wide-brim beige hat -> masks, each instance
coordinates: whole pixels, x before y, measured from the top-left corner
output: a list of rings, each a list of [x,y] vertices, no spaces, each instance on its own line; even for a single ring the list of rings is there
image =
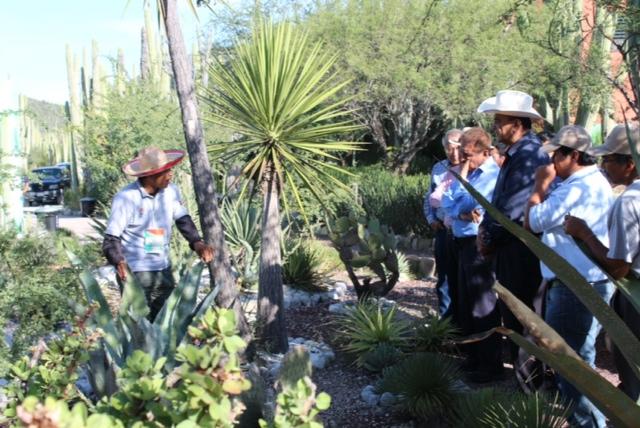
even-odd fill
[[[637,152],[640,152],[639,130],[638,125],[632,124],[628,124],[629,128],[629,136],[627,130],[627,125],[623,124],[619,124],[608,134],[603,145],[596,147],[590,150],[588,153],[594,156],[603,156],[611,154],[616,154],[631,155],[630,143],[633,144]]]
[[[500,114],[517,117],[525,117],[533,119],[542,119],[542,117],[533,107],[533,99],[530,95],[523,92],[511,90],[504,90],[498,92],[496,96],[487,99],[482,102],[476,112],[488,114]]]
[[[591,149],[592,141],[590,134],[581,126],[575,125],[568,125],[563,127],[562,127],[549,143],[543,145],[543,151],[550,153],[561,147],[567,147],[582,152],[587,152]]]
[[[125,174],[136,177],[142,177],[157,174],[173,167],[182,161],[186,153],[181,150],[163,150],[156,147],[148,147],[141,150],[136,158],[124,165],[122,169]]]

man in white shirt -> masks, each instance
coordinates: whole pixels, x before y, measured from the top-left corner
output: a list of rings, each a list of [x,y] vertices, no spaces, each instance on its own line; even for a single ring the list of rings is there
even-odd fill
[[[561,256],[570,262],[608,303],[613,293],[614,287],[603,272],[581,251],[574,239],[563,230],[564,218],[570,214],[583,218],[601,242],[608,242],[606,219],[613,202],[613,193],[610,185],[596,165],[595,157],[588,154],[592,140],[584,128],[570,125],[563,127],[552,141],[542,148],[552,154],[552,164],[540,167],[536,170],[534,189],[525,210],[525,226],[535,233],[543,233],[542,241]],[[544,318],[587,363],[594,367],[595,361],[595,341],[601,327],[599,323],[568,287],[557,279],[555,273],[541,262],[541,272],[548,285]],[[565,399],[573,404],[570,424],[582,427],[606,427],[606,418],[592,403],[564,378],[557,376],[558,388]],[[562,180],[559,185],[549,192],[552,183],[557,177]]]
[[[608,216],[609,244],[597,236],[580,216],[569,216],[565,221],[564,227],[568,234],[585,242],[595,259],[615,280],[628,276],[640,280],[640,183],[637,167],[631,154],[630,145],[634,146],[636,151],[640,151],[640,142],[638,126],[629,125],[631,140],[629,141],[626,124],[616,126],[607,137],[603,145],[592,150],[591,154],[602,157],[602,167],[613,185],[626,185],[626,189],[616,200]],[[640,382],[621,353],[614,346],[614,358],[621,382],[619,386],[632,400],[637,401],[640,397]],[[626,297],[618,291],[614,296],[612,304],[614,309],[636,336],[640,338],[640,315]]]

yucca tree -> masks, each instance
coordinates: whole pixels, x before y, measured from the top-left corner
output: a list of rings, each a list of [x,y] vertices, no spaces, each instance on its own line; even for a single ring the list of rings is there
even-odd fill
[[[259,287],[259,318],[261,337],[269,350],[282,353],[288,346],[284,319],[280,240],[281,231],[280,202],[285,187],[291,192],[304,217],[304,209],[299,187],[304,186],[321,202],[323,192],[332,187],[344,187],[343,183],[333,176],[331,172],[344,171],[333,163],[336,152],[357,150],[358,143],[331,140],[337,135],[355,131],[358,127],[351,121],[349,112],[343,108],[347,99],[339,99],[338,94],[346,82],[339,83],[337,74],[331,72],[335,57],[324,52],[321,45],[308,42],[306,34],[287,23],[278,25],[268,22],[260,22],[248,40],[238,41],[226,64],[219,63],[210,70],[211,87],[204,99],[212,108],[209,119],[240,134],[241,138],[234,142],[211,144],[210,151],[213,155],[227,159],[245,160],[242,172],[248,179],[243,186],[241,195],[246,195],[249,183],[254,183],[263,196],[263,206]]]

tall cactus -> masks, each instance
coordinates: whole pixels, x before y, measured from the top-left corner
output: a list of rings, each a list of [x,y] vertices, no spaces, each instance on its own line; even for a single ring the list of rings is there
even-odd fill
[[[66,48],[66,57],[69,92],[69,117],[71,124],[71,137],[72,143],[71,148],[74,152],[77,148],[77,141],[79,141],[79,130],[81,129],[83,120],[82,113],[78,91],[80,84],[79,80],[77,60],[73,54],[69,45],[67,43]],[[79,186],[80,169],[77,162],[73,162],[77,157],[77,153],[74,153],[71,160],[72,164],[71,183],[72,188],[75,192]]]
[[[384,296],[392,290],[399,278],[399,264],[396,250],[397,242],[392,230],[388,227],[380,224],[378,220],[374,218],[368,220],[364,217],[356,218],[354,214],[336,219],[331,226],[330,239],[337,250],[352,282],[359,300],[365,299],[371,296]],[[364,277],[361,282],[353,269],[367,267],[379,278],[373,282],[371,277]]]

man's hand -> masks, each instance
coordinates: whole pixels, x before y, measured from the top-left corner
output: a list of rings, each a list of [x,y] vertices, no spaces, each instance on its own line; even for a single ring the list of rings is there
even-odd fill
[[[118,277],[123,281],[126,281],[128,267],[126,261],[122,261],[117,264],[116,269]]]
[[[487,257],[493,254],[495,250],[495,248],[486,244],[486,240],[485,236],[486,232],[481,226],[476,237],[476,247],[479,254],[484,257]]]
[[[479,209],[475,208],[477,209],[473,209],[470,214],[471,216],[471,221],[474,223],[478,224],[482,221],[483,217],[483,214]]]
[[[551,164],[539,166],[536,170],[534,177],[535,179],[535,188],[540,191],[546,192],[556,176],[556,171],[552,162]]]
[[[466,180],[469,172],[470,166],[470,162],[468,158],[464,163],[462,163],[461,169],[459,174],[462,178]]]
[[[200,258],[204,263],[210,263],[213,258],[214,253],[212,247],[206,244],[202,241],[197,241],[194,245],[194,250]]]
[[[563,226],[565,233],[575,238],[577,238],[585,242],[593,233],[589,227],[584,220],[570,215],[566,215],[564,221]]]
[[[441,220],[436,220],[431,223],[430,224],[430,228],[435,232],[437,232],[444,229],[444,225]]]

